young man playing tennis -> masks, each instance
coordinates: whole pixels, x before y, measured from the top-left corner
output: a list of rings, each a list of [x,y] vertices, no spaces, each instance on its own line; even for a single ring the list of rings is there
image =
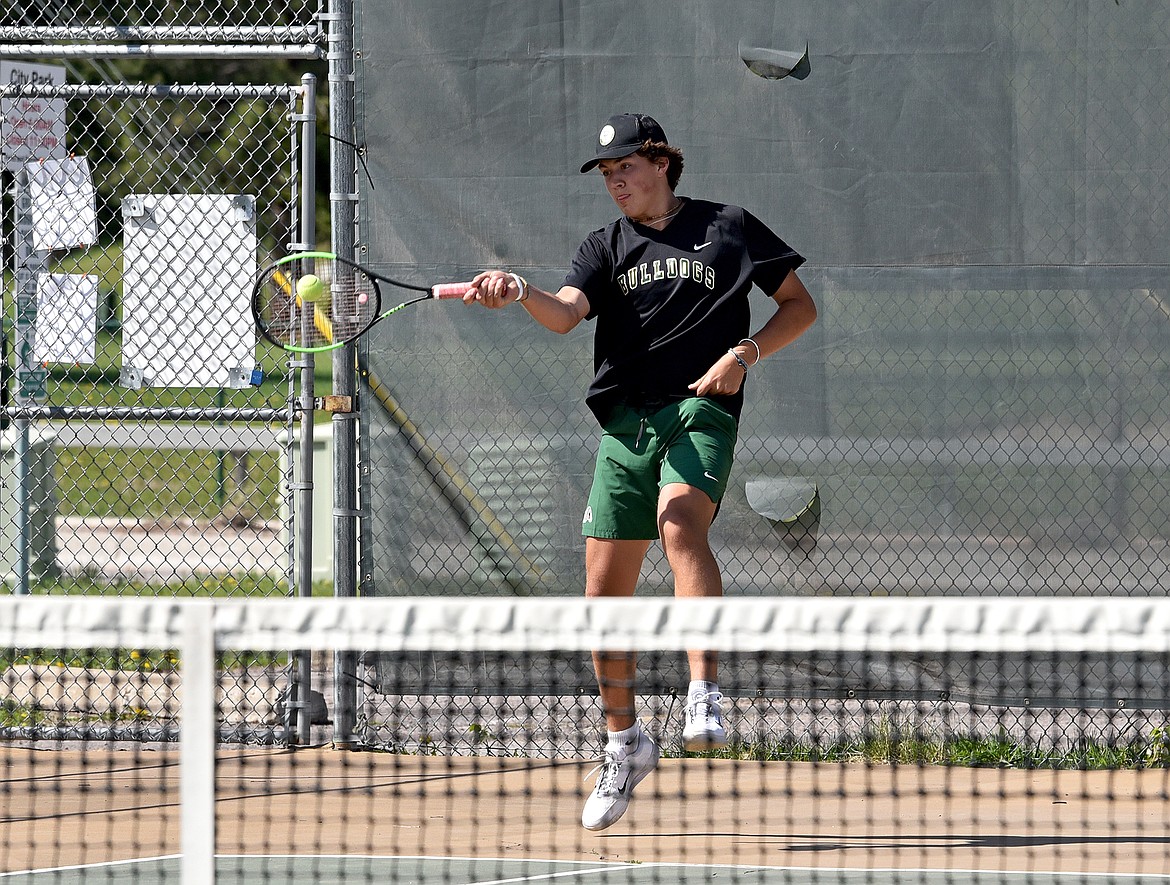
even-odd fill
[[[817,318],[814,302],[795,272],[804,259],[746,211],[738,207],[675,196],[684,161],[655,120],[639,113],[612,116],[600,130],[595,156],[581,167],[582,174],[599,167],[607,189],[623,215],[590,235],[579,248],[563,286],[555,293],[541,290],[514,274],[496,270],[477,275],[463,301],[496,309],[517,301],[544,327],[567,334],[583,320],[596,320],[595,375],[585,400],[603,427],[593,484],[583,519],[586,553],[586,592],[589,597],[633,595],[650,542],[660,537],[680,597],[721,596],[722,579],[709,543],[709,530],[729,481],[745,380],[754,364],[798,338]],[[656,766],[660,751],[635,719],[634,654],[593,654],[609,734],[602,771],[581,815],[584,828],[598,831],[612,825],[625,812],[635,786]],[[691,650],[684,743],[687,749],[711,749],[727,743],[720,712],[716,653]],[[776,309],[750,338],[749,294],[756,285],[774,300]]]

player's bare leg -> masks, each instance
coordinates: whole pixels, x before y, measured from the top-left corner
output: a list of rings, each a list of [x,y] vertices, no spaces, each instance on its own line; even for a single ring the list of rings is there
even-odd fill
[[[675,595],[680,598],[719,597],[723,592],[720,570],[709,543],[709,530],[715,515],[717,505],[701,489],[675,482],[664,486],[660,495],[658,519],[663,546],[675,580]],[[722,722],[720,704],[722,696],[718,689],[718,658],[714,650],[688,650],[691,680],[687,690],[683,739],[687,750],[712,749],[726,744],[726,732]]]
[[[597,782],[582,811],[582,825],[589,830],[602,830],[616,822],[626,810],[634,789],[657,765],[659,752],[651,738],[643,732],[635,717],[635,690],[636,654],[631,652],[595,652],[593,657],[600,693],[605,711],[608,733],[604,762],[595,770],[598,774]],[[615,596],[628,597],[633,595],[649,542],[586,538],[586,592],[589,597]]]
[[[644,558],[649,548],[650,541],[601,539],[589,537],[586,541],[586,596],[592,598],[609,596],[630,597],[634,594]],[[635,653],[594,652],[593,659],[608,728],[612,732],[624,730],[634,723],[634,695]]]

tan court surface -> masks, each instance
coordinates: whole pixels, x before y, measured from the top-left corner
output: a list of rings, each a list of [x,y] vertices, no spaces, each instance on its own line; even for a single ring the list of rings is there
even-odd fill
[[[904,868],[1170,874],[1170,812],[1167,771],[1066,772],[829,764],[732,762],[702,759],[668,759],[641,785],[626,817],[602,835],[582,830],[577,821],[591,763],[408,756],[331,750],[233,749],[219,752],[216,853],[480,857],[756,865],[774,867]],[[1,748],[0,872],[176,854],[179,850],[178,751]]]

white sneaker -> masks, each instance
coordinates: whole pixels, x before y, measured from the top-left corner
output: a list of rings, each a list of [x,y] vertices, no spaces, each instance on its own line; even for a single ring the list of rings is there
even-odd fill
[[[587,774],[586,778],[600,771],[595,787],[585,804],[581,820],[583,828],[594,831],[602,830],[612,825],[625,813],[634,789],[657,765],[659,758],[659,749],[649,736],[642,732],[633,751],[621,757],[615,752],[607,748],[605,761]]]
[[[723,696],[719,691],[712,692],[694,692],[689,696],[685,709],[685,724],[683,732],[683,743],[686,751],[701,751],[721,748],[727,746],[727,734],[722,722],[720,706]]]

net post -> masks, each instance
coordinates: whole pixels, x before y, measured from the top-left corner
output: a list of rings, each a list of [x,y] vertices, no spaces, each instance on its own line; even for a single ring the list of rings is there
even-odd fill
[[[180,755],[180,795],[181,881],[182,885],[212,885],[215,880],[215,756],[217,725],[215,697],[216,669],[214,622],[214,602],[193,600],[184,605],[181,635],[182,688]]]

